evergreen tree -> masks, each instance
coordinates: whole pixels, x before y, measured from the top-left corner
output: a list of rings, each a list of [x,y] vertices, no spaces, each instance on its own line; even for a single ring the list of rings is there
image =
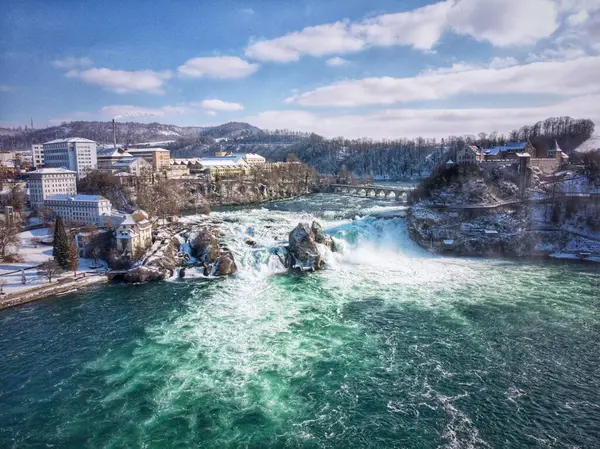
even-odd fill
[[[76,246],[74,242],[70,242],[68,249],[66,264],[65,269],[73,272],[75,277],[78,266],[78,251]]]
[[[66,269],[69,257],[70,239],[67,233],[63,223],[62,219],[59,215],[56,219],[54,236],[53,249],[53,254],[54,258],[61,268]]]

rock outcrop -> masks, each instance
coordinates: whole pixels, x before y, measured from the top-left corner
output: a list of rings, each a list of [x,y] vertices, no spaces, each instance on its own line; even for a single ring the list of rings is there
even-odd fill
[[[288,258],[287,264],[290,269],[295,269],[303,271],[315,271],[323,268],[325,263],[319,250],[319,244],[324,245],[332,251],[334,250],[334,243],[331,237],[324,234],[321,225],[316,221],[310,226],[306,223],[299,223],[295,229],[291,231],[289,235]]]
[[[209,276],[223,276],[230,275],[236,272],[237,270],[233,254],[228,249],[223,247],[220,243],[219,238],[221,231],[205,227],[200,230],[198,234],[191,244],[191,252],[194,257],[198,259],[198,265],[204,267],[204,275]]]

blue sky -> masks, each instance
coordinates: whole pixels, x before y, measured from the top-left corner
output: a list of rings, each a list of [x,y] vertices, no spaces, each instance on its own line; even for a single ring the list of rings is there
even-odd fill
[[[0,4],[0,126],[26,125],[32,116],[37,127],[73,120],[127,120],[192,125],[214,124],[240,119],[264,128],[286,128],[313,131],[329,136],[368,137],[428,136],[503,131],[556,114],[600,119],[600,0],[390,0],[206,2],[182,1],[7,1]]]

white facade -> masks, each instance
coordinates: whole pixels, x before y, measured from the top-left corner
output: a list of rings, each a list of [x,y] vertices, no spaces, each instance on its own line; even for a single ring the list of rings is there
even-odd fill
[[[29,173],[29,178],[28,182],[30,203],[34,209],[44,206],[44,201],[54,195],[74,195],[77,193],[76,184],[76,172],[60,168],[43,168]]]
[[[44,158],[46,167],[63,167],[77,172],[78,179],[85,177],[87,172],[97,168],[97,147],[96,142],[88,139],[80,138],[69,138],[67,139],[57,139],[43,144]]]
[[[45,163],[44,158],[44,152],[43,145],[41,144],[36,144],[32,145],[32,151],[33,165],[35,168],[39,168],[44,167]]]
[[[109,221],[112,213],[112,206],[109,200],[99,195],[54,195],[45,200],[44,204],[53,211],[54,216],[61,216],[65,222],[74,222],[102,227]]]

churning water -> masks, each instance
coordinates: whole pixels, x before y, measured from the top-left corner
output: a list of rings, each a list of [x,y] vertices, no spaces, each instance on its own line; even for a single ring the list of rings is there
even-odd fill
[[[306,448],[439,448],[600,447],[600,274],[596,266],[526,263],[499,260],[432,257],[407,238],[404,218],[380,219],[368,215],[391,209],[389,202],[338,196],[319,195],[257,208],[238,208],[211,214],[225,232],[228,247],[234,252],[241,272],[230,278],[206,281],[196,272],[191,279],[138,286],[112,285],[0,312],[0,447],[5,448],[176,448],[299,447]],[[275,252],[298,222],[317,217],[343,251],[327,255],[327,270],[297,276],[285,272]],[[253,248],[244,242],[249,236],[258,243]]]

